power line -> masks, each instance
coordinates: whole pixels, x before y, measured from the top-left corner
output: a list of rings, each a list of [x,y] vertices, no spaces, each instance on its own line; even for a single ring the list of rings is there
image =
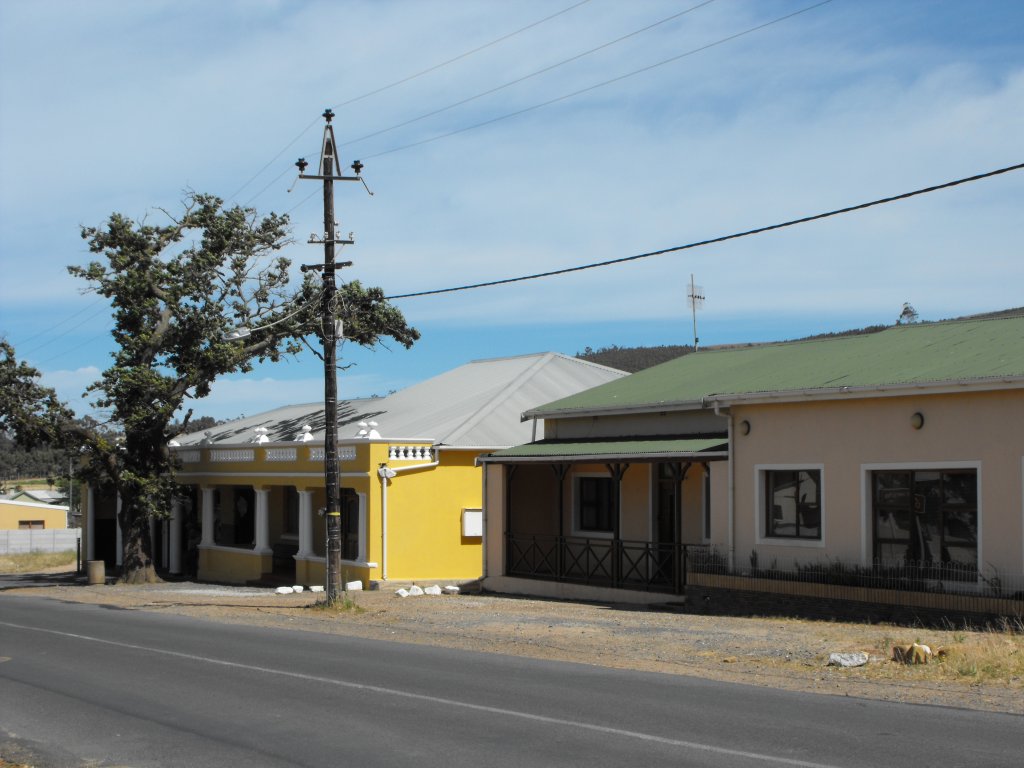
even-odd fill
[[[834,0],[820,0],[822,1],[696,48],[605,81],[505,114],[477,123],[394,148],[365,156],[366,160],[372,159],[427,144],[528,113],[575,97],[624,80],[707,50],[782,22],[830,3]]]
[[[340,108],[383,92],[428,74],[486,49],[542,24],[590,2],[590,0],[579,0],[579,1],[557,12],[470,50],[413,74],[344,101],[332,106],[336,110]],[[227,198],[230,202],[276,162],[283,154],[303,137],[312,128],[319,123],[319,116],[306,126],[268,162],[231,195]],[[247,205],[275,182],[271,183],[247,201]]]
[[[62,320],[20,341],[18,346],[21,346],[59,327],[92,308],[102,301],[105,297],[100,296],[92,302],[79,310],[66,317]]]
[[[456,287],[403,294],[386,297],[388,301],[402,299],[442,294],[527,281],[608,266],[695,248],[764,233],[906,199],[1023,169],[1024,162],[968,177],[892,196],[766,226],[695,242],[610,260],[523,276],[465,285]]]
[[[717,1],[715,0],[703,0],[703,2],[600,45],[515,79],[421,115],[359,137],[342,142],[346,147],[431,117],[518,84],[573,62],[662,25]]]
[[[481,51],[553,19],[589,2],[591,0],[582,0],[557,12],[510,33],[504,35],[478,47],[416,73],[343,102],[333,105],[332,109],[338,109],[395,87],[415,79]]]

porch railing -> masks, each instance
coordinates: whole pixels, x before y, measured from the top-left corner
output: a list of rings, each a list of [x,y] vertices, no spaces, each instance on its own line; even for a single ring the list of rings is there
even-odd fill
[[[598,586],[680,594],[685,590],[689,555],[693,549],[708,549],[705,545],[683,544],[663,544],[652,542],[544,535],[511,534],[506,537],[506,570],[508,575]]]

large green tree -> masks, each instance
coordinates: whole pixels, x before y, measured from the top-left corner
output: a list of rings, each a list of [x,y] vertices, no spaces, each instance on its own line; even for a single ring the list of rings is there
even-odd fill
[[[55,391],[40,384],[38,370],[17,360],[14,348],[5,340],[0,340],[0,433],[10,437],[17,445],[26,448],[57,443],[62,437],[62,427],[73,419],[73,414],[58,398]]]
[[[298,287],[289,287],[289,261],[278,253],[289,241],[287,216],[259,216],[251,208],[225,208],[221,200],[211,195],[188,193],[179,214],[160,210],[162,222],[135,221],[114,213],[102,227],[84,227],[81,232],[92,253],[103,256],[86,266],[69,266],[69,272],[88,281],[96,292],[110,299],[115,314],[113,363],[87,391],[96,396],[93,404],[109,413],[109,424],[117,428],[120,439],[94,439],[88,442],[86,475],[93,482],[121,496],[119,521],[124,539],[124,581],[134,583],[155,580],[148,520],[166,515],[176,489],[173,458],[167,444],[176,434],[189,430],[189,401],[205,397],[219,375],[250,371],[256,362],[273,361],[309,348],[316,352],[321,340],[320,278],[310,272]],[[340,287],[332,312],[343,321],[345,339],[370,347],[388,337],[408,348],[420,337],[398,310],[386,301],[381,290],[352,282]],[[231,338],[231,331],[244,326],[252,331],[245,338]],[[185,418],[175,423],[175,414],[183,409]]]

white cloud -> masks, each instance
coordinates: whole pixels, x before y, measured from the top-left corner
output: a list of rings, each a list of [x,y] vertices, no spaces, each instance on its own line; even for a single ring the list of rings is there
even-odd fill
[[[342,231],[356,230],[355,267],[344,273],[392,293],[441,288],[601,261],[769,224],[1018,162],[1024,123],[1024,54],[1017,35],[1024,9],[1012,3],[933,5],[877,2],[836,3],[579,97],[408,151],[373,155],[543,101],[679,54],[802,7],[798,1],[719,3],[517,86],[352,146],[343,145],[343,158],[363,157],[373,198],[355,184],[337,186],[336,203]],[[185,185],[229,195],[280,152],[280,157],[237,197],[264,210],[296,210],[292,259],[303,264],[321,257],[305,236],[322,229],[319,193],[311,181],[292,185],[295,157],[316,158],[322,109],[409,75],[554,12],[551,3],[371,2],[75,2],[0,3],[0,244],[4,325],[28,336],[42,306],[57,322],[77,285],[63,274],[64,265],[90,259],[77,225],[100,223],[114,209],[139,218],[156,205],[173,207]],[[708,293],[706,315],[726,322],[759,315],[788,316],[797,336],[801,322],[891,320],[905,300],[944,316],[1020,304],[1023,179],[1019,173],[910,201],[753,238],[575,275],[401,303],[412,324],[511,337],[530,326],[674,321],[685,313],[685,285],[692,271]],[[594,2],[446,68],[337,109],[336,130],[342,142],[411,118],[540,68],[678,11],[676,4]],[[257,401],[252,388],[272,397],[276,386],[301,400],[301,385],[257,378],[233,385],[232,396]],[[67,349],[67,366],[100,364],[102,353],[83,343]],[[315,44],[323,28],[339,32],[339,45]],[[419,371],[443,355],[437,350],[414,358]]]

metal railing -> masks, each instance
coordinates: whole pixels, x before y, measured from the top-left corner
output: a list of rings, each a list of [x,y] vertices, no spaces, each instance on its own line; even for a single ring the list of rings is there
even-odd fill
[[[664,544],[652,542],[544,535],[511,534],[506,536],[506,570],[508,575],[589,585],[680,594],[685,590],[688,559],[693,548],[708,549],[705,545],[681,544]]]
[[[550,535],[511,534],[506,536],[506,572],[508,576],[682,595],[689,585],[817,600],[851,601],[926,610],[1017,616],[1024,615],[1024,574],[1000,573],[990,567],[979,570],[962,564],[926,562],[873,563],[864,567],[828,559],[779,568],[774,562],[764,567],[753,558],[748,566],[729,568],[727,559],[712,547],[700,544],[672,544]]]

